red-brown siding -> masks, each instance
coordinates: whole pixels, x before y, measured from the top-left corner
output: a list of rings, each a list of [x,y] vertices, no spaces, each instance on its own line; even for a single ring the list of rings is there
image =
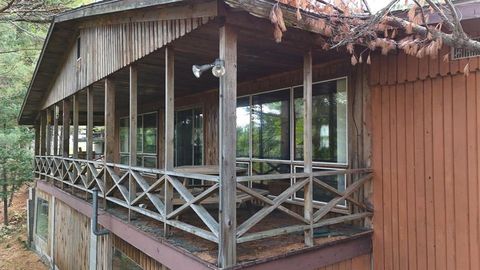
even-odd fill
[[[351,259],[347,260],[334,264],[317,269],[318,270],[370,270],[371,268],[371,256],[370,254],[366,254],[361,256],[355,257]]]
[[[478,173],[480,162],[480,150],[477,145],[480,140],[480,75],[478,58],[454,61],[445,64],[441,59],[418,59],[400,54],[388,57],[379,57],[372,64],[370,75],[370,84],[372,88],[372,143],[374,178],[373,200],[375,209],[374,216],[374,269],[449,269],[480,269],[479,234],[480,227],[479,218],[480,189]],[[469,62],[471,72],[468,77],[463,75],[463,67]]]

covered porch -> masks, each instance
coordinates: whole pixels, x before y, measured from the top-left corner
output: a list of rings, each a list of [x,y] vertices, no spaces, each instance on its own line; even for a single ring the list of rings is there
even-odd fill
[[[234,9],[229,9],[220,17],[142,23],[138,28],[132,28],[136,46],[153,46],[145,56],[132,58],[120,69],[112,72],[84,88],[61,99],[49,98],[36,126],[37,138],[34,170],[36,177],[89,202],[94,188],[98,188],[103,210],[149,233],[165,238],[210,263],[223,267],[274,257],[283,253],[317,246],[369,232],[372,210],[369,204],[370,187],[369,95],[364,65],[351,67],[347,55],[341,52],[327,53],[316,49],[317,39],[306,31],[291,29],[280,44],[275,42],[269,22]],[[206,71],[197,80],[192,73],[192,65],[211,63],[218,58],[224,62],[225,73],[218,78]],[[82,36],[75,44],[78,64],[90,55],[81,53],[88,44]],[[103,53],[107,60],[109,43],[105,43]],[[153,49],[155,41],[162,40],[160,49]]]

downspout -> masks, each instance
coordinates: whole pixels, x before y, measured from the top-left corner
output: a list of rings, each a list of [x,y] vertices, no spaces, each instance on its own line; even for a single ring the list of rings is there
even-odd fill
[[[97,255],[98,250],[97,249],[98,245],[97,238],[100,236],[106,235],[110,232],[106,229],[98,230],[98,188],[94,186],[93,190],[93,201],[92,210],[93,212],[91,218],[91,228],[89,250],[89,270],[97,270]]]
[[[109,231],[105,229],[101,230],[98,229],[98,191],[99,191],[98,187],[95,186],[92,190],[93,192],[93,205],[92,224],[92,231],[95,236],[101,236],[109,234]]]

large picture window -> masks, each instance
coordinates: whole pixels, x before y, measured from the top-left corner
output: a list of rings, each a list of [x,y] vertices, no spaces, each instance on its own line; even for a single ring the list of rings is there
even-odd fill
[[[338,163],[347,164],[347,123],[346,119],[347,115],[346,79],[313,84],[312,95],[312,143],[313,141],[312,157],[314,161]],[[295,107],[295,160],[303,160],[303,87],[294,88]]]
[[[303,108],[303,86],[299,86],[241,97],[237,101],[237,158],[239,162],[248,162],[252,174],[262,174],[300,172],[303,168]],[[337,168],[346,168],[348,164],[347,119],[347,78],[341,78],[333,80],[317,82],[312,85],[312,159],[317,170],[323,170]],[[330,185],[340,190],[345,190],[345,176],[339,176],[323,179]],[[329,201],[333,195],[317,190],[314,193],[314,200],[320,202]],[[303,195],[298,191],[294,198],[302,199]]]
[[[156,112],[147,113],[138,115],[137,122],[137,165],[142,167],[153,168],[157,168],[157,144],[158,140],[157,135],[157,125],[158,121]],[[120,139],[120,148],[121,164],[129,164],[129,118],[125,117],[120,119],[119,135]]]
[[[285,160],[290,158],[290,148],[289,144],[290,138],[290,94],[288,89],[284,90],[278,91],[253,96],[252,101],[252,155],[254,158],[271,159],[280,159]]]
[[[193,108],[191,109],[179,110],[175,112],[175,130],[174,139],[175,145],[174,150],[175,166],[196,165],[203,165],[203,113],[201,108]]]

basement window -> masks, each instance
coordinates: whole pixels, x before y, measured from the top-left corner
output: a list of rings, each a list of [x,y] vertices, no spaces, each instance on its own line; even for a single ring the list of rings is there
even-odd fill
[[[475,57],[480,55],[480,53],[476,52],[463,48],[453,48],[452,51],[452,60],[464,59],[465,58]],[[473,40],[480,41],[480,37],[475,37],[477,38],[473,38]]]
[[[35,231],[36,235],[45,240],[48,238],[48,221],[49,207],[49,203],[48,201],[41,198],[37,198],[36,205],[36,212]]]

